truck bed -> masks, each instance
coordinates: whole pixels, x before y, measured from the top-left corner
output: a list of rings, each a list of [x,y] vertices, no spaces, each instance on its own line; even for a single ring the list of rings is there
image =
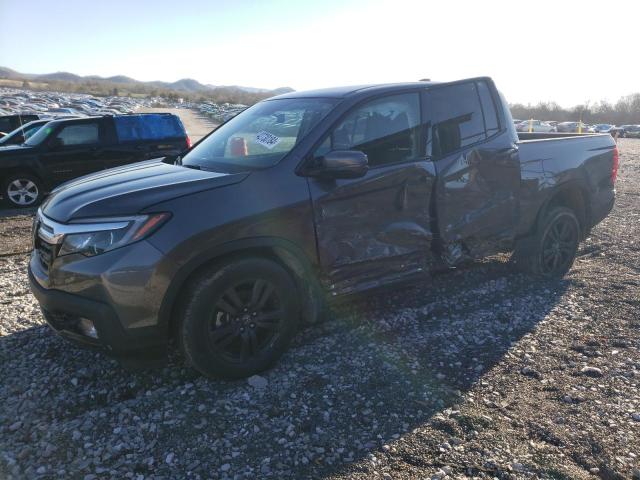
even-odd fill
[[[598,222],[611,208],[614,196],[614,190],[612,184],[612,171],[614,167],[614,150],[616,146],[615,140],[608,134],[538,133],[518,133],[519,140],[517,144],[521,168],[521,225],[526,228],[531,228],[535,221],[535,214],[540,208],[539,202],[545,196],[540,193],[544,191],[552,191],[561,184],[572,183],[579,185],[584,194],[590,226]]]

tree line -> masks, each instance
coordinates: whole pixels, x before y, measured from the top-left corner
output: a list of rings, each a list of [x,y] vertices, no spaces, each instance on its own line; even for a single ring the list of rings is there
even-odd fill
[[[568,109],[563,108],[555,102],[541,102],[536,105],[510,104],[510,108],[513,118],[525,120],[533,118],[534,119],[552,121],[582,121],[587,124],[605,123],[618,125],[633,124],[640,124],[640,93],[637,93],[621,97],[615,104],[603,101],[592,104],[587,103]]]

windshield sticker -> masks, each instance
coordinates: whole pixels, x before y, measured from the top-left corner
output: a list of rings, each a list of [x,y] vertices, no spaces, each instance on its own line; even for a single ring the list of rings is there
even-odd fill
[[[264,130],[257,133],[255,139],[257,143],[267,148],[267,149],[271,149],[275,147],[279,143],[281,139],[278,137]]]

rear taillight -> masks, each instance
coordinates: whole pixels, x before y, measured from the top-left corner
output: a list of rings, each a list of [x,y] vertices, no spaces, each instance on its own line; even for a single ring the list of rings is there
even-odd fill
[[[617,178],[619,163],[619,153],[618,148],[619,147],[615,146],[613,152],[613,162],[611,174],[612,183],[615,183]]]
[[[192,143],[190,138],[187,134],[186,138],[186,142],[188,150],[190,147],[191,149]]]

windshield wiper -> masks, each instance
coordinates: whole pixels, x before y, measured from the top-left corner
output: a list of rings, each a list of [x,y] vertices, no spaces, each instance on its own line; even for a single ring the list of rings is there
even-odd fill
[[[188,164],[178,164],[183,167],[188,168],[199,170],[202,170],[202,167],[198,165]]]

